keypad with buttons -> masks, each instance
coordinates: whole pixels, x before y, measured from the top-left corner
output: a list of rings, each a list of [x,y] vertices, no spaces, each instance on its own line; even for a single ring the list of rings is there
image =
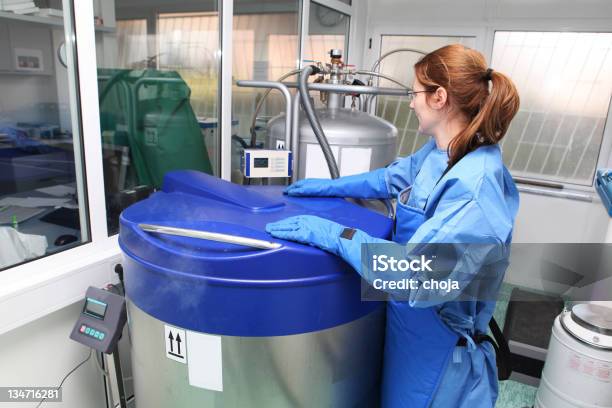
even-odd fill
[[[105,333],[94,329],[85,325],[81,325],[79,332],[101,341],[105,338]]]

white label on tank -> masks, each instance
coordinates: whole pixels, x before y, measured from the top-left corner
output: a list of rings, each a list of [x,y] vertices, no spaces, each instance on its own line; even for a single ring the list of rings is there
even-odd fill
[[[306,165],[305,178],[330,178],[330,174],[329,169],[321,148],[319,145],[311,144],[307,144],[306,149]],[[337,163],[339,154],[339,146],[330,146]]]
[[[165,325],[165,329],[164,338],[166,346],[166,357],[173,360],[186,364],[187,362],[187,346],[185,330],[180,329],[169,325]]]
[[[366,148],[344,147],[341,151],[340,162],[341,160],[340,171],[340,175],[345,176],[363,173],[370,171],[370,165],[372,152],[372,148]]]
[[[189,361],[188,365],[189,383],[192,386],[215,391],[223,391],[222,362],[222,350],[221,337],[195,332],[187,331],[187,343],[189,350]]]

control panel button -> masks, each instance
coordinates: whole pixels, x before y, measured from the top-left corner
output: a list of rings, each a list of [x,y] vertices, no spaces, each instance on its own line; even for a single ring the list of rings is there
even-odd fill
[[[98,338],[100,339],[98,340],[103,340],[105,336],[105,333],[101,332],[100,331]]]
[[[79,331],[82,333],[84,333],[87,327],[85,326],[87,325],[83,325],[81,326]]]
[[[91,328],[87,327],[85,331],[85,334],[90,335],[91,331]]]

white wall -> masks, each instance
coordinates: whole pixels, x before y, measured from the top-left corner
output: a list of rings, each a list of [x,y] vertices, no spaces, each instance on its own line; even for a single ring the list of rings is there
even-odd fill
[[[515,224],[514,242],[547,243],[563,242],[568,243],[593,243],[604,242],[609,220],[608,216],[602,203],[597,199],[592,202],[586,202],[567,199],[542,196],[526,193],[521,193],[521,200],[519,214]]]
[[[57,386],[63,377],[73,368],[87,357],[89,350],[83,346],[69,339],[69,335],[80,311],[80,303],[64,308],[45,317],[0,336],[0,387],[19,386]],[[93,353],[90,360],[73,373],[65,382],[62,388],[63,396],[63,403],[45,403],[40,407],[75,408],[106,408],[102,376],[97,369]],[[12,403],[0,403],[0,407],[34,407],[33,403],[16,404]]]
[[[54,124],[59,122],[57,86],[54,79],[55,67],[55,55],[51,38],[51,29],[43,25],[25,23],[3,19],[2,24],[9,29],[1,33],[6,48],[1,48],[3,65],[9,69],[0,73],[0,92],[3,96],[0,100],[0,122],[45,122]],[[14,50],[17,48],[33,49],[41,52],[44,73],[34,73],[14,72]]]
[[[12,122],[21,121],[35,122],[44,121],[51,123],[58,123],[58,108],[57,110],[58,99],[55,78],[47,75],[38,75],[18,74],[0,73],[0,91],[2,95],[20,95],[20,98],[12,97],[7,97],[0,98],[0,120]]]

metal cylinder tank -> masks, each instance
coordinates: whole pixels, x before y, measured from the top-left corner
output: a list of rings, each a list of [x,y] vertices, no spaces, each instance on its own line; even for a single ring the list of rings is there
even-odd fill
[[[368,407],[377,405],[384,335],[384,305],[377,302],[361,302],[361,281],[350,266],[339,258],[310,246],[274,239],[265,232],[265,224],[293,215],[315,214],[364,230],[373,236],[387,238],[392,230],[389,219],[341,199],[333,198],[302,198],[283,196],[281,186],[238,186],[196,171],[179,171],[166,174],[162,190],[122,212],[119,242],[123,252],[136,406],[140,408],[198,407]],[[225,234],[280,243],[276,249],[262,249],[189,237],[147,232],[144,223]]]
[[[385,120],[357,110],[340,108],[334,109],[323,108],[315,110],[336,159],[341,176],[360,173],[386,166],[397,157],[398,132],[395,126]],[[299,121],[299,167],[297,171],[298,179],[313,177],[329,177],[329,171],[319,144],[308,120],[302,111]],[[281,114],[268,122],[268,140],[270,148],[275,148],[278,141],[285,142],[285,115]]]
[[[570,311],[566,310],[555,319],[549,346],[539,388],[536,395],[535,408],[585,408],[600,407],[612,408],[612,308],[593,304],[577,304]]]

